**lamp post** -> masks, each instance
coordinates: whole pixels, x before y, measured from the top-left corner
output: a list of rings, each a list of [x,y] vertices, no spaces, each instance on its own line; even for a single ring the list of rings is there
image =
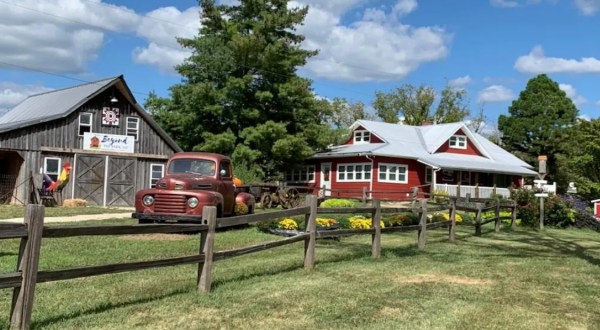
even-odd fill
[[[544,178],[545,178],[547,169],[546,166],[547,156],[541,155],[537,157],[539,162],[538,173],[538,180],[534,180],[534,182],[537,186],[537,193],[533,194],[541,199],[539,204],[540,206],[539,229],[544,230],[544,197],[548,197],[548,193],[545,191],[544,186],[547,182]]]

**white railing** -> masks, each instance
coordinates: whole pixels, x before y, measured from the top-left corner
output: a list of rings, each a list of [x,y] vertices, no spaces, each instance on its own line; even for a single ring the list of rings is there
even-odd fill
[[[489,198],[493,193],[501,195],[506,198],[510,198],[510,192],[508,188],[487,187],[483,186],[452,185],[448,184],[435,184],[435,190],[448,192],[449,196],[453,196],[466,197],[468,193],[473,198]]]

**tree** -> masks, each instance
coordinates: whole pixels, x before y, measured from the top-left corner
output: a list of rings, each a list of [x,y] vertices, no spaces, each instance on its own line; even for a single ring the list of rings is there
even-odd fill
[[[525,88],[520,94],[518,99],[513,101],[508,110],[509,115],[501,115],[498,122],[502,135],[502,146],[507,150],[517,155],[535,167],[537,163],[537,156],[547,154],[548,176],[551,180],[556,172],[556,155],[560,150],[560,142],[567,129],[575,124],[578,113],[577,109],[573,103],[559,87],[560,86],[545,74],[541,74],[529,80]]]
[[[578,120],[578,123],[566,131],[563,135],[563,140],[561,144],[561,152],[557,154],[557,167],[556,180],[559,187],[567,187],[569,182],[575,182],[580,196],[588,200],[597,199],[600,194],[600,135],[598,135],[600,128],[600,119],[588,120]]]
[[[297,68],[305,65],[307,60],[318,52],[299,48],[304,37],[295,33],[295,27],[302,23],[309,7],[288,7],[288,0],[246,0],[234,5],[216,5],[214,0],[200,0],[202,26],[198,36],[191,39],[179,38],[179,43],[192,51],[192,55],[176,68],[183,78],[182,82],[170,87],[170,98],[159,98],[152,94],[144,105],[164,129],[177,141],[184,150],[209,151],[231,155],[237,167],[244,167],[241,172],[250,173],[254,176],[276,176],[278,171],[295,164],[312,154],[313,150],[324,146],[327,140],[320,137],[329,134],[329,128],[324,124],[327,114],[312,92],[310,81],[296,75]]]
[[[348,128],[356,121],[362,119],[369,120],[373,120],[374,116],[371,114],[366,112],[364,103],[360,102],[352,103],[344,98],[339,98],[335,97],[331,102],[328,102],[329,109],[329,115],[328,122],[333,128],[332,134],[330,138],[330,144],[338,145],[345,142],[349,137],[349,132]]]

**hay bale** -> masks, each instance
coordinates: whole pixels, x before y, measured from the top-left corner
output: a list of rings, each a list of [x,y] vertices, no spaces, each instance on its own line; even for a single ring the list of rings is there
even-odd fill
[[[83,199],[65,199],[63,203],[63,207],[72,208],[80,207],[84,207],[87,206],[87,201]]]

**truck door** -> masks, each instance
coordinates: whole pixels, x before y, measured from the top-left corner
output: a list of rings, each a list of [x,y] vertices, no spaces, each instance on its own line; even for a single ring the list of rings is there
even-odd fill
[[[223,213],[227,215],[233,214],[235,205],[235,188],[233,182],[233,177],[231,164],[229,160],[222,160],[219,166],[219,173],[221,184],[220,182],[221,187],[220,191],[224,198]]]

